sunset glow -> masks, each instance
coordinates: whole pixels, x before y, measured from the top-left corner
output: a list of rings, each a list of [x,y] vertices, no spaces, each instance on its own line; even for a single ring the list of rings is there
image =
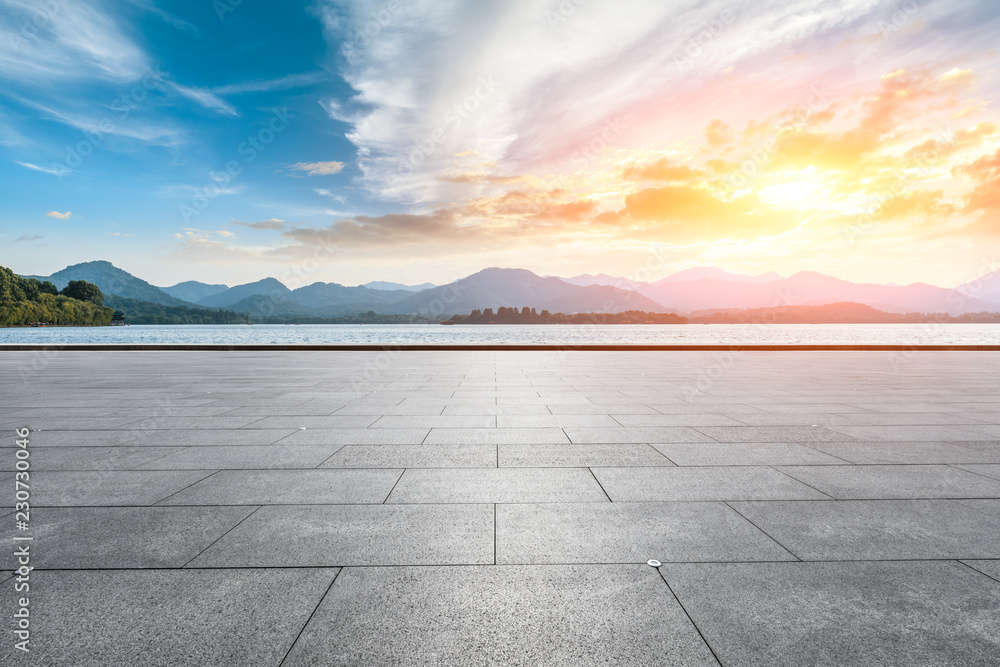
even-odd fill
[[[356,284],[373,279],[446,282],[487,266],[518,266],[546,274],[651,272],[653,279],[687,267],[710,264],[745,272],[817,270],[856,281],[957,284],[974,278],[1000,234],[1000,124],[995,36],[1000,33],[1000,11],[990,2],[655,2],[368,3],[315,1],[277,9],[243,3],[223,12],[191,3],[74,3],[63,6],[29,39],[20,35],[28,4],[7,0],[0,5],[11,20],[1,38],[18,40],[18,50],[0,58],[5,104],[0,113],[0,151],[5,205],[0,230],[11,267],[38,273],[101,256],[166,283],[179,269],[198,280],[236,282],[287,273],[322,253],[330,259],[310,271],[310,278]]]

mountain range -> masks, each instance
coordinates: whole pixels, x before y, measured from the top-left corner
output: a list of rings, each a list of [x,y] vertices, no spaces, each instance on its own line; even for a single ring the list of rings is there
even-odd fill
[[[894,313],[914,312],[959,314],[1000,311],[1000,270],[951,290],[919,282],[908,285],[854,283],[807,270],[786,278],[772,272],[754,276],[730,273],[712,266],[683,270],[651,283],[603,274],[570,277],[540,276],[523,269],[488,268],[446,285],[407,285],[377,281],[357,286],[318,282],[292,290],[273,277],[236,286],[188,281],[161,289],[102,260],[73,265],[50,276],[26,276],[51,281],[61,288],[71,280],[85,280],[97,284],[105,294],[170,306],[234,311],[265,320],[295,320],[351,316],[366,312],[447,317],[476,309],[525,306],[553,312],[619,313],[630,310],[664,313],[669,312],[697,316],[720,310],[823,305],[850,301]]]

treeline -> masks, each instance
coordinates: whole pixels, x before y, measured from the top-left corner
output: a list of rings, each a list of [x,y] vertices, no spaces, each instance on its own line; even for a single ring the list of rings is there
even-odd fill
[[[415,324],[438,323],[441,319],[423,315],[395,314],[380,314],[373,311],[369,311],[355,316],[350,315],[334,317],[310,316],[281,317],[277,316],[267,317],[255,317],[254,322],[266,324]]]
[[[473,310],[468,316],[456,315],[450,319],[456,324],[683,324],[688,322],[687,318],[671,313],[660,313],[632,310],[616,313],[579,313],[567,314],[559,312],[553,313],[547,310],[537,312],[535,308],[523,307],[525,308],[500,307],[495,311],[491,308]]]
[[[109,325],[114,311],[91,300],[96,296],[91,288],[97,289],[96,295],[101,291],[85,281],[74,281],[60,294],[52,282],[21,278],[6,267],[0,267],[0,326],[24,326],[39,322],[58,325],[85,325],[100,326]],[[78,295],[85,295],[85,300],[73,297]]]
[[[104,298],[104,304],[124,315],[126,324],[158,324],[162,325],[207,324],[249,324],[253,322],[249,315],[232,311],[194,308],[179,306],[171,306],[114,295],[109,295]]]

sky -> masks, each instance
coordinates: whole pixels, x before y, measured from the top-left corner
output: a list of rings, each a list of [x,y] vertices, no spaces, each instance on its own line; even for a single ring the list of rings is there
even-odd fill
[[[527,268],[541,275],[610,274],[649,282],[685,268],[708,265],[745,273],[818,271],[853,281],[953,286],[1000,267],[1000,111],[999,4],[993,0],[736,0],[428,0],[375,2],[320,0],[0,0],[0,263],[22,274],[46,275],[73,263],[104,259],[159,286],[190,280],[233,285],[272,276],[293,287],[318,281],[357,285],[373,280],[446,283],[490,266]]]

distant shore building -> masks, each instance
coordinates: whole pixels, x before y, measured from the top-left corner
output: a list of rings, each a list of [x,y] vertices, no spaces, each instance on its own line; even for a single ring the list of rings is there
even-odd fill
[[[111,326],[127,326],[125,319],[125,315],[122,311],[116,310],[113,314],[111,322]]]

